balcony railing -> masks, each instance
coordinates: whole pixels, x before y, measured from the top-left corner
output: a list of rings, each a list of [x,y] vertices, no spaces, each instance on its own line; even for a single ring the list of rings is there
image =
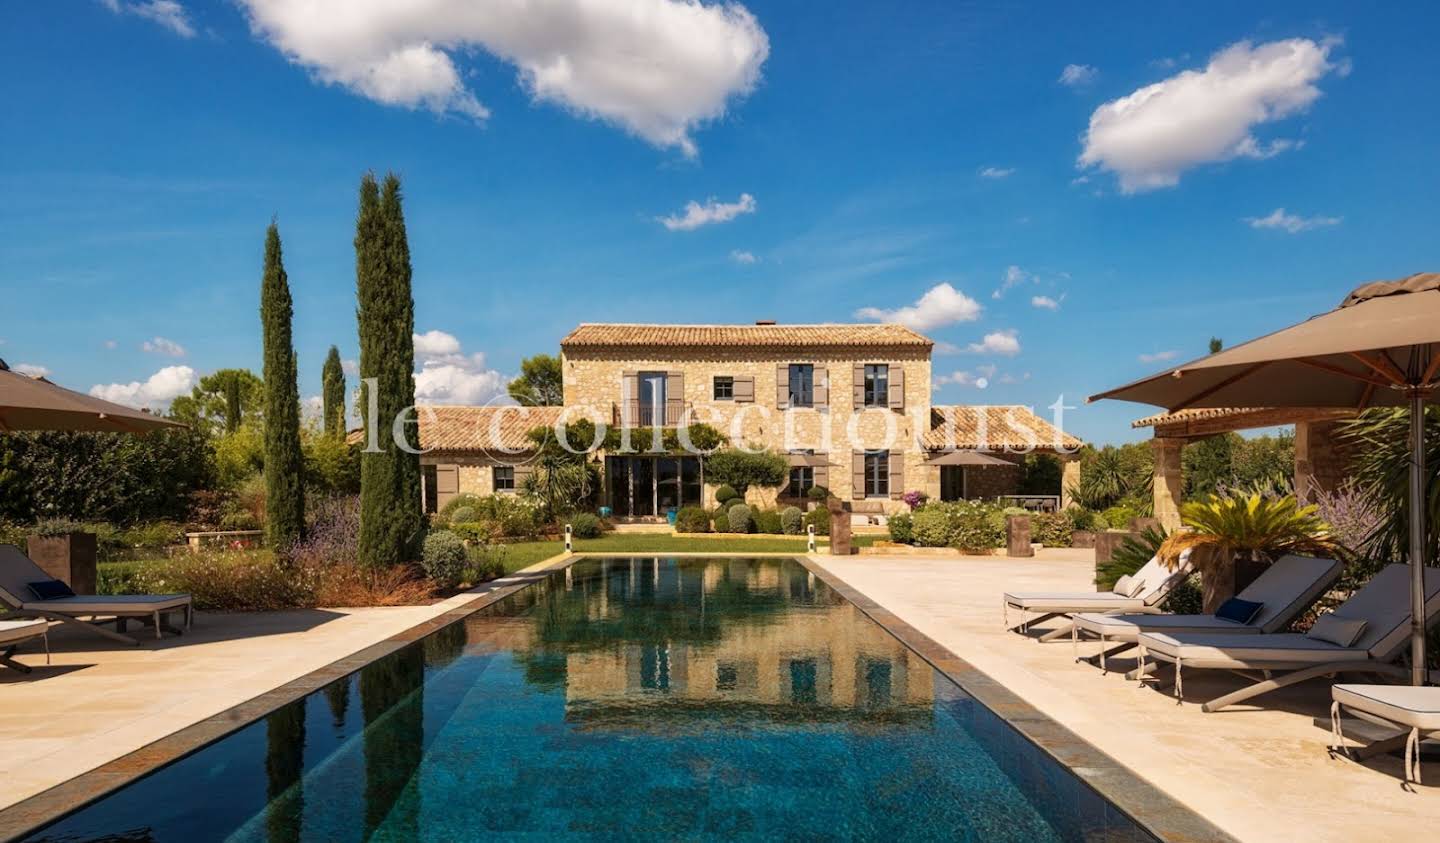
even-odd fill
[[[618,427],[674,427],[680,424],[691,408],[691,403],[676,399],[665,401],[663,406],[658,404],[642,403],[637,400],[623,401],[612,405],[612,425]]]

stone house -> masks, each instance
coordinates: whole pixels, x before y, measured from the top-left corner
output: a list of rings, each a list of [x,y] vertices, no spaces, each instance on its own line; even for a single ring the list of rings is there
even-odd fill
[[[522,484],[530,455],[527,430],[583,418],[643,437],[701,422],[717,429],[735,446],[766,448],[784,455],[791,467],[788,483],[779,489],[750,489],[753,502],[766,506],[802,501],[809,487],[822,485],[860,511],[878,514],[904,510],[903,493],[912,489],[940,499],[993,498],[1018,493],[1024,453],[1070,454],[1082,444],[1022,406],[936,406],[931,404],[931,339],[898,324],[781,325],[761,321],[753,325],[582,324],[560,341],[565,405],[561,407],[433,407],[418,412],[427,509],[437,508],[457,492],[485,494],[515,490]],[[702,458],[692,453],[649,453],[641,441],[625,453],[596,455],[603,460],[601,502],[621,518],[659,518],[672,508],[688,505],[714,506],[715,486],[705,480]],[[1066,481],[1073,481],[1077,464],[1066,461]],[[1057,498],[1031,503],[1060,504]]]

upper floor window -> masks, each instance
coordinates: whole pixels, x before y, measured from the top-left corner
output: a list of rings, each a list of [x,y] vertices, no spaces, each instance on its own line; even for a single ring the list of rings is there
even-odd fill
[[[789,393],[789,407],[809,407],[814,405],[814,366],[810,364],[791,364],[788,369]]]
[[[864,366],[863,403],[864,407],[888,407],[889,368],[887,364],[868,364]]]
[[[889,462],[890,456],[888,451],[866,452],[864,456],[864,481],[865,497],[889,497]]]
[[[713,399],[719,401],[727,401],[734,400],[734,380],[733,376],[715,376],[713,383]]]
[[[514,466],[495,466],[493,470],[494,490],[498,492],[503,491],[515,491],[515,470]]]

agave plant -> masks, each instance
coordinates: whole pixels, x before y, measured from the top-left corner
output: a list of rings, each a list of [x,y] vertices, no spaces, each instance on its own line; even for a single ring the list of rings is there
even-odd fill
[[[1172,533],[1161,547],[1162,560],[1173,569],[1184,551],[1190,551],[1190,561],[1201,573],[1205,594],[1205,611],[1211,611],[1235,592],[1237,567],[1242,563],[1267,564],[1282,555],[1292,553],[1311,555],[1345,555],[1349,552],[1333,537],[1331,529],[1319,516],[1317,506],[1301,506],[1293,496],[1273,497],[1254,493],[1247,495],[1213,496],[1206,500],[1187,503],[1181,507],[1181,522],[1187,529]]]

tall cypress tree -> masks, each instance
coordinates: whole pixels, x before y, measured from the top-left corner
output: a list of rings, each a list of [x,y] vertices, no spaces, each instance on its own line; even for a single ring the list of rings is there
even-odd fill
[[[423,533],[419,456],[397,446],[392,433],[394,422],[414,404],[414,322],[410,259],[401,204],[399,179],[387,174],[382,192],[371,173],[362,178],[355,240],[361,385],[365,393],[361,403],[367,442],[361,457],[361,514],[359,554],[364,565],[389,566],[413,559]],[[414,425],[402,429],[412,449],[416,447]],[[367,447],[373,437],[375,448]]]
[[[264,475],[266,490],[266,539],[269,546],[283,551],[303,536],[304,528],[303,459],[300,440],[300,414],[296,362],[292,339],[293,304],[283,263],[278,227],[272,222],[267,231],[261,297],[264,356]]]
[[[345,391],[346,385],[342,362],[337,348],[332,345],[327,356],[322,372],[323,429],[328,436],[343,436],[345,432]]]

